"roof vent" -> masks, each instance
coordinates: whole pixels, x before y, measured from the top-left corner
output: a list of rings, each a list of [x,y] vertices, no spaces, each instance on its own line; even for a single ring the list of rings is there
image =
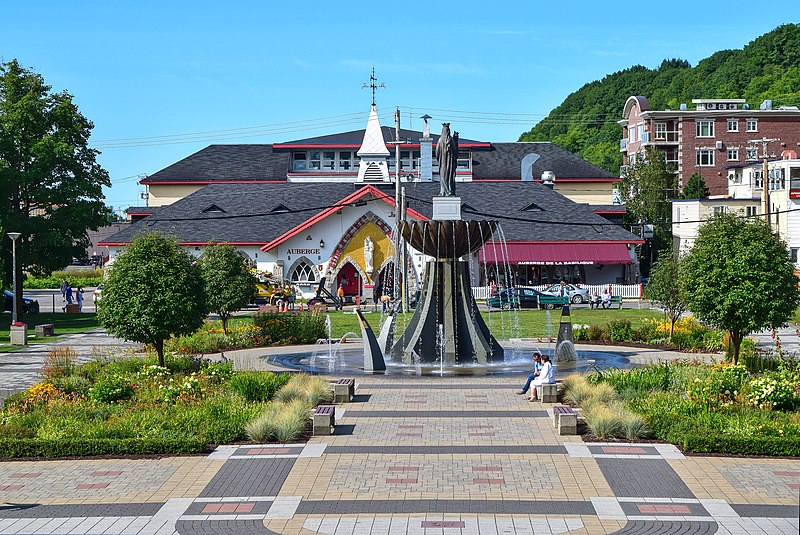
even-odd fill
[[[742,105],[742,109],[747,110],[751,109],[750,108],[749,104],[746,104],[746,103]]]
[[[534,164],[540,157],[540,155],[533,153],[529,153],[522,158],[521,163],[521,181],[533,181],[533,170],[532,168]]]
[[[280,204],[269,211],[272,213],[283,213],[290,212],[290,209],[285,206],[286,205]]]
[[[680,106],[680,111],[686,111],[687,109],[687,107],[686,103],[681,103]]]
[[[461,206],[462,213],[463,212],[471,212],[475,213],[477,212],[476,209],[469,205],[465,203],[464,202]]]
[[[540,206],[535,203],[530,203],[530,204],[520,210],[520,211],[531,212],[540,212],[544,210],[540,207]]]
[[[761,103],[760,108],[762,110],[771,110],[772,108],[772,100],[766,99]]]
[[[554,172],[550,171],[544,171],[541,176],[541,179],[544,186],[553,189],[556,177]]]
[[[217,205],[216,204],[212,204],[202,211],[202,213],[226,213],[226,211],[222,209]]]

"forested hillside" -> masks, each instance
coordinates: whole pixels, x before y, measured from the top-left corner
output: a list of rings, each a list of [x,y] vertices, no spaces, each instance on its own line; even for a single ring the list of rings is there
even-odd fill
[[[608,75],[602,79],[585,85],[570,95],[544,119],[530,130],[520,136],[520,141],[551,141],[614,173],[618,173],[622,161],[619,147],[622,131],[616,121],[620,119],[625,101],[631,95],[642,95],[648,99],[653,109],[677,109],[681,103],[691,103],[692,98],[744,98],[752,106],[756,107],[765,99],[771,99],[774,105],[800,105],[800,24],[786,24],[754,40],[742,49],[720,51],[701,61],[693,68],[686,60],[674,59],[664,60],[657,69],[649,69],[639,65]]]

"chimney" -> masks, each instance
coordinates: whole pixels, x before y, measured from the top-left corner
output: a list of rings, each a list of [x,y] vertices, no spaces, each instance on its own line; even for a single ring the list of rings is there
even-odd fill
[[[432,182],[432,139],[430,136],[430,130],[429,121],[432,117],[427,114],[421,117],[424,122],[423,133],[423,137],[419,140],[420,144],[420,168],[418,176],[418,180],[422,182]]]
[[[541,174],[541,179],[544,186],[550,189],[554,189],[554,184],[556,177],[554,172],[550,171],[546,171]]]

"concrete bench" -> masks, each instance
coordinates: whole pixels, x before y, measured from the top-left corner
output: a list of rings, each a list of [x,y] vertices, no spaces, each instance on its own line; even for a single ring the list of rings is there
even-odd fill
[[[35,333],[37,337],[50,337],[55,336],[54,331],[54,324],[49,323],[47,324],[40,324],[35,326]]]
[[[558,400],[558,383],[548,383],[546,384],[536,385],[537,395],[538,399],[543,403],[556,403]]]
[[[312,410],[313,432],[313,436],[328,435],[332,435],[332,429],[335,425],[335,406],[331,405],[320,405]]]
[[[577,435],[577,415],[570,406],[558,406],[553,408],[553,424],[558,430],[558,435]]]
[[[351,378],[343,378],[334,383],[333,382],[334,399],[334,403],[347,403],[351,401],[355,394],[355,380]]]

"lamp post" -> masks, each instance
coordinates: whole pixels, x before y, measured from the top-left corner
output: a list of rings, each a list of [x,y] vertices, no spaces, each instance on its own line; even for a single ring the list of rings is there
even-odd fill
[[[10,232],[6,234],[12,239],[12,283],[13,291],[12,314],[12,324],[17,323],[17,291],[16,276],[17,278],[16,269],[16,241],[22,234],[18,232]]]

